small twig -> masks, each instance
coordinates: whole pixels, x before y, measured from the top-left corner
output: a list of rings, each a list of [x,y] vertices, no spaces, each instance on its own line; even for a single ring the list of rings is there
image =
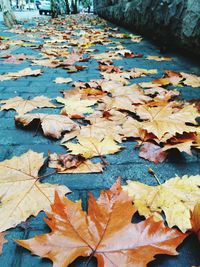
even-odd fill
[[[154,177],[159,185],[161,185],[161,183],[159,179],[155,173],[150,167],[148,171],[148,172]]]

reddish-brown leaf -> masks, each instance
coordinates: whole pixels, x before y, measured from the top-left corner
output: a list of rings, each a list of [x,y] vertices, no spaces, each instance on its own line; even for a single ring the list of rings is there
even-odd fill
[[[110,73],[119,73],[121,71],[121,67],[114,66],[110,65],[100,64],[98,68],[100,71],[104,71]]]
[[[176,247],[182,242],[187,235],[175,229],[166,228],[162,222],[156,222],[151,218],[136,224],[130,223],[135,210],[130,199],[125,191],[123,192],[119,181],[109,190],[103,191],[97,201],[92,194],[89,198],[88,216],[81,208],[81,202],[73,202],[65,198],[60,199],[57,193],[52,207],[52,211],[45,221],[51,229],[51,233],[42,235],[26,240],[18,240],[17,243],[31,251],[32,253],[44,258],[48,258],[53,262],[55,267],[66,267],[78,257],[82,256],[86,257],[91,256],[97,257],[98,266],[103,267],[123,266],[124,267],[145,267],[150,261],[154,260],[155,255],[160,254],[177,255]]]
[[[159,163],[163,162],[166,158],[167,157],[167,153],[164,151],[163,151],[161,147],[152,143],[145,143],[142,147],[140,152],[139,155],[139,156],[155,163]]]
[[[68,168],[75,167],[79,166],[83,161],[84,163],[85,158],[80,155],[64,154],[60,155],[59,154],[58,161],[63,167]]]

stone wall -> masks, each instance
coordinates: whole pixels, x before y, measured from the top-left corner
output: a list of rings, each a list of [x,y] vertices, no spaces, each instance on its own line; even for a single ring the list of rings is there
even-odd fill
[[[163,44],[168,44],[179,47],[195,55],[200,56],[200,0],[94,0],[96,12],[99,16],[123,26],[127,27],[134,31],[147,35]]]

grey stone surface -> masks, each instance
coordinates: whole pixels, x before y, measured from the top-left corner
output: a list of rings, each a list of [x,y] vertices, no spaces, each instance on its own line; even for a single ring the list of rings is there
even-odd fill
[[[99,0],[95,2],[96,12],[102,17],[123,26],[129,27],[132,31],[137,31],[151,37],[159,42],[163,45],[167,45],[176,46],[182,49],[200,57],[200,0],[125,0]]]

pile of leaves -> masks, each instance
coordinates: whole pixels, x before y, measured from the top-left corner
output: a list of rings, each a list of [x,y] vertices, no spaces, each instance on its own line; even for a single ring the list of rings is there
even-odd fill
[[[35,76],[42,75],[46,68],[62,68],[68,73],[82,71],[88,68],[81,62],[96,61],[100,79],[74,82],[70,77],[58,77],[53,81],[60,84],[73,83],[70,89],[61,91],[61,95],[54,99],[41,96],[25,99],[18,96],[13,98],[1,100],[1,111],[13,109],[17,113],[14,119],[17,126],[25,128],[32,127],[38,134],[39,128],[46,138],[61,139],[61,145],[66,148],[66,153],[61,155],[49,152],[47,160],[50,168],[56,169],[54,173],[68,174],[73,173],[101,173],[109,164],[109,155],[117,153],[124,149],[125,140],[133,143],[133,154],[137,148],[140,157],[156,163],[163,162],[173,149],[190,154],[200,148],[200,130],[197,119],[199,115],[199,100],[189,102],[183,101],[177,88],[188,86],[195,88],[200,87],[200,77],[193,74],[166,70],[162,77],[157,78],[157,70],[136,68],[129,69],[116,65],[114,60],[135,59],[139,60],[145,56],[125,48],[120,40],[126,38],[132,42],[141,42],[143,37],[122,33],[117,29],[108,27],[103,20],[92,16],[80,15],[75,19],[73,15],[63,19],[56,19],[48,23],[39,21],[37,27],[29,29],[19,26],[11,31],[19,35],[26,33],[29,40],[20,40],[1,39],[0,49],[4,50],[17,46],[24,46],[36,49],[40,54],[39,58],[21,54],[10,54],[2,56],[3,64],[18,64],[22,61],[29,61],[31,65],[39,66],[43,69],[26,68],[20,71],[0,75],[0,81],[15,79],[26,76]],[[195,232],[200,240],[200,176],[187,176],[171,178],[163,184],[153,187],[134,181],[128,181],[128,185],[122,188],[119,179],[110,190],[103,191],[97,201],[91,194],[88,201],[88,213],[82,210],[81,202],[73,202],[64,196],[71,191],[65,186],[40,182],[44,176],[38,174],[45,161],[44,155],[30,150],[21,156],[0,162],[0,174],[2,182],[0,186],[1,204],[0,226],[2,247],[5,242],[4,231],[26,220],[32,215],[36,216],[40,211],[45,210],[48,218],[45,220],[52,232],[26,240],[20,240],[16,242],[35,254],[53,261],[55,266],[67,266],[79,256],[88,257],[88,263],[92,257],[96,257],[99,266],[146,266],[158,254],[177,255],[176,249],[190,233]],[[167,57],[152,56],[145,57],[146,60],[167,61],[174,60]],[[132,217],[137,212],[146,218],[137,224],[132,223]],[[40,108],[52,108],[59,112],[53,114],[35,112]],[[109,50],[102,53],[97,50],[96,45],[109,46]],[[136,83],[134,79],[148,76],[148,82]],[[37,38],[45,40],[38,45]],[[99,24],[106,27],[91,27]]]

